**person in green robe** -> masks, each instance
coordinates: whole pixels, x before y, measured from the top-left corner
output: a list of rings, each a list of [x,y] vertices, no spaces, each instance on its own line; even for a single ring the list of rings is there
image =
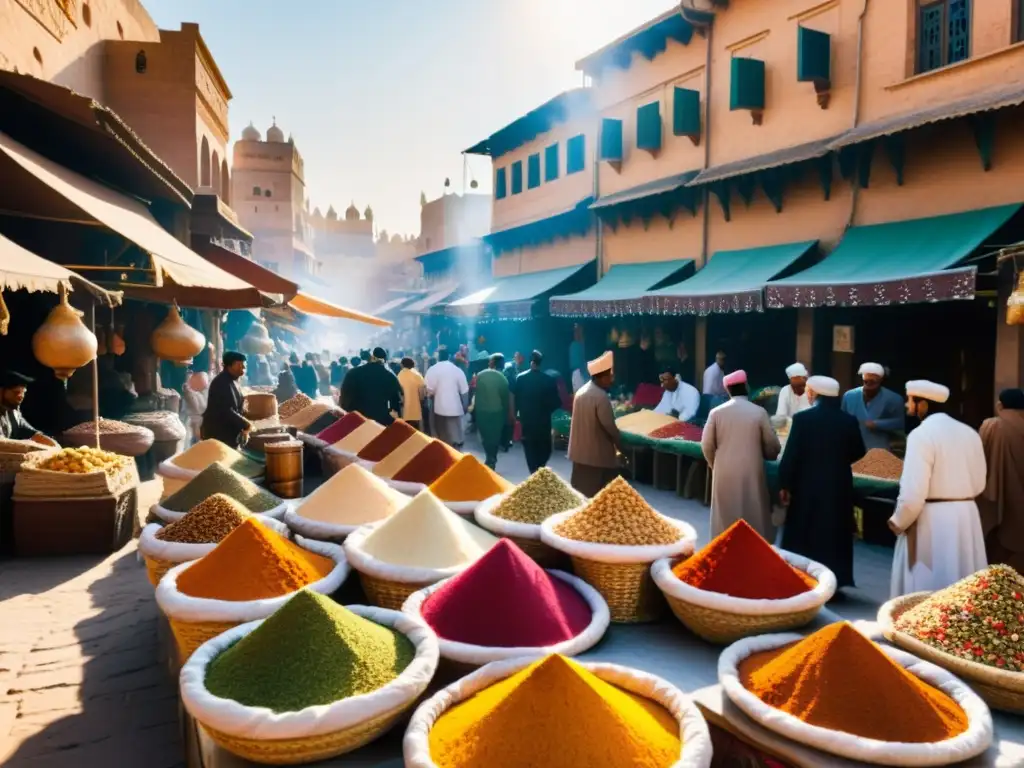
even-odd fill
[[[505,360],[502,354],[495,354],[490,357],[488,368],[477,375],[477,379],[473,414],[485,453],[485,462],[490,469],[495,469],[504,430],[510,419],[510,392],[508,382],[503,372]]]

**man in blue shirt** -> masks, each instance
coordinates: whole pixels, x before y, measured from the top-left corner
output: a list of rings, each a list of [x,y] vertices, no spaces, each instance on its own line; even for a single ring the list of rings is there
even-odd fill
[[[847,391],[842,399],[842,411],[855,417],[858,421],[865,446],[868,451],[875,448],[890,450],[893,439],[905,431],[905,411],[903,397],[881,385],[885,376],[885,368],[878,363],[864,363],[858,371],[863,380],[863,386]]]

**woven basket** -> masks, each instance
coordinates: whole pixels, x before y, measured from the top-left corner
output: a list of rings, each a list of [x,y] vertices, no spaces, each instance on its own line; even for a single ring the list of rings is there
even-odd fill
[[[250,392],[244,396],[244,405],[247,416],[251,421],[256,421],[266,419],[277,415],[278,405],[276,396],[272,393]]]
[[[201,645],[234,627],[240,626],[237,622],[188,622],[170,618],[169,622],[178,648],[178,658],[183,661],[189,659],[192,655]]]
[[[386,733],[416,701],[427,687],[438,666],[437,639],[422,621],[396,612],[361,606],[347,606],[353,613],[401,632],[417,647],[415,659],[395,680],[377,691],[332,704],[312,707],[296,712],[276,713],[212,696],[205,688],[206,668],[217,656],[263,622],[255,621],[236,628],[202,648],[184,665],[181,674],[181,696],[184,706],[218,745],[236,756],[261,764],[294,765],[325,760],[360,748]],[[253,738],[254,733],[266,738]]]
[[[814,589],[792,598],[772,600],[739,598],[699,589],[682,582],[671,570],[679,560],[666,558],[655,563],[651,569],[653,581],[664,595],[674,615],[692,632],[708,642],[725,645],[745,637],[772,632],[796,629],[812,622],[822,606],[834,595],[837,583],[834,574],[823,565],[786,551],[777,549],[777,553],[792,566],[810,574],[817,582]],[[749,574],[750,579],[758,578],[756,574]]]
[[[653,701],[668,711],[678,723],[681,749],[679,759],[667,768],[710,768],[712,759],[712,743],[708,726],[695,702],[667,681],[642,671],[619,665],[578,661],[576,663],[607,683],[641,698]],[[438,768],[431,756],[429,734],[435,724],[447,711],[493,685],[514,675],[535,662],[537,658],[515,658],[488,664],[436,693],[420,705],[412,717],[403,741],[404,762],[405,768]]]
[[[390,581],[364,573],[358,572],[360,583],[370,603],[379,607],[392,610],[401,610],[402,606],[413,593],[430,585],[435,582],[422,583]]]
[[[505,499],[510,494],[503,494],[486,500],[477,506],[474,512],[475,522],[482,528],[500,537],[507,538],[517,544],[521,550],[542,567],[547,569],[566,570],[571,567],[569,556],[541,541],[541,525],[525,523],[498,518],[493,512]],[[585,497],[577,493],[580,503],[585,503]]]
[[[147,572],[147,576],[152,586],[155,588],[166,573],[173,567],[178,564],[170,561],[160,559],[146,555],[143,556]]]
[[[1024,673],[1006,671],[954,657],[894,628],[895,622],[901,615],[931,595],[931,592],[919,592],[896,598],[887,602],[880,608],[877,619],[880,629],[887,640],[919,657],[951,672],[968,684],[992,708],[1017,714],[1024,714]]]
[[[594,587],[603,596],[609,607],[612,623],[632,624],[656,621],[666,615],[666,602],[651,577],[651,564],[661,558],[692,554],[697,532],[687,523],[665,516],[665,520],[680,530],[680,540],[670,545],[628,546],[597,544],[566,539],[555,532],[556,526],[579,510],[573,510],[548,517],[541,526],[542,542],[570,556],[575,574]]]
[[[506,536],[509,540],[513,542],[528,556],[543,568],[564,570],[571,567],[571,558],[538,540],[512,536]]]

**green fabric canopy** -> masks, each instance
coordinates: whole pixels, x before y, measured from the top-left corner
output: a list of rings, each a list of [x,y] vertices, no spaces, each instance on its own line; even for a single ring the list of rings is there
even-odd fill
[[[746,249],[716,252],[693,277],[675,285],[649,292],[644,297],[644,309],[655,314],[695,314],[757,312],[763,311],[763,291],[769,281],[786,273],[817,247],[817,240]]]
[[[586,283],[587,271],[593,271],[594,261],[585,264],[515,275],[496,279],[490,286],[450,303],[446,308],[446,314],[457,316],[474,315],[478,317],[485,307],[496,307],[498,317],[502,319],[525,319],[531,317],[534,302],[562,288],[583,287],[577,283]]]
[[[669,261],[615,265],[593,286],[575,294],[551,297],[549,304],[552,316],[565,317],[587,317],[614,316],[642,312],[641,298],[646,292],[679,282],[692,274],[695,261],[688,259],[678,259]]]
[[[952,270],[982,245],[1020,209],[1021,204],[1011,204],[948,215],[851,228],[830,256],[810,268],[771,283],[767,292],[768,306],[772,308],[795,307],[891,305],[973,298],[977,270],[973,265]]]

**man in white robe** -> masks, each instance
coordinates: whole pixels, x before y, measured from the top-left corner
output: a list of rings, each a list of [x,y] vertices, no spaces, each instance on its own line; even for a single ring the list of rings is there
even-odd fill
[[[695,417],[700,405],[700,394],[695,387],[683,381],[672,366],[664,366],[659,378],[662,387],[664,391],[662,398],[655,410],[659,414],[670,415],[681,421],[688,421]]]
[[[792,419],[795,414],[811,407],[806,388],[809,373],[804,365],[798,362],[793,364],[786,368],[786,375],[790,383],[779,392],[776,416]]]
[[[984,491],[987,478],[986,462],[981,439],[974,430],[943,412],[950,393],[948,388],[928,381],[911,381],[906,384],[908,416],[921,420],[920,426],[909,433],[896,510],[889,522],[890,529],[899,536],[894,555],[890,596],[895,597],[914,592],[940,590],[987,566],[983,531],[975,498]]]

